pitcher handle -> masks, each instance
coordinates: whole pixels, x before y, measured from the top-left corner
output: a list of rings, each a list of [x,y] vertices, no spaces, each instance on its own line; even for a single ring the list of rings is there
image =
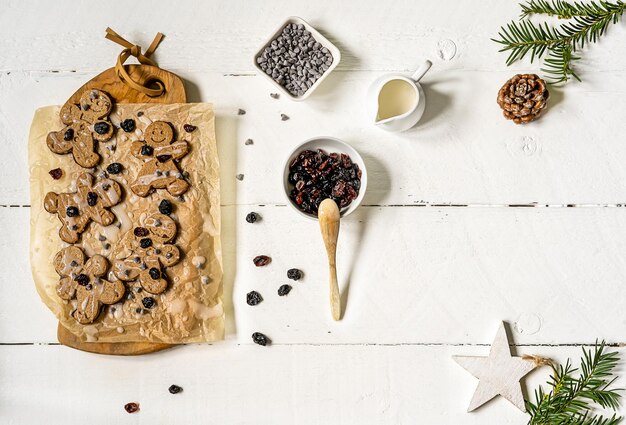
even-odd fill
[[[411,77],[415,82],[419,82],[421,79],[428,71],[431,67],[432,66],[432,62],[430,60],[426,60],[415,72]]]

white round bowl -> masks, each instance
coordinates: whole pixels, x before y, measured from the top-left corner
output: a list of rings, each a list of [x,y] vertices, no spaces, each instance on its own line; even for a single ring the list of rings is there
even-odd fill
[[[358,152],[347,143],[336,138],[330,137],[317,137],[308,140],[297,146],[287,157],[283,167],[283,183],[284,193],[288,204],[298,213],[302,216],[313,220],[317,220],[317,216],[305,213],[290,199],[289,195],[294,186],[288,182],[289,169],[290,165],[299,153],[304,150],[314,150],[321,149],[325,151],[329,154],[334,152],[347,154],[351,158],[352,162],[357,164],[361,171],[361,186],[357,198],[351,202],[350,206],[341,209],[340,213],[343,218],[352,213],[361,203],[364,197],[367,186],[367,173],[364,161]]]

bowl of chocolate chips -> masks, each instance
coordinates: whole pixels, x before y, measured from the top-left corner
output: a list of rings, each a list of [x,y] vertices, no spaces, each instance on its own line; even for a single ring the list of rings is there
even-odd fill
[[[301,215],[310,219],[317,219],[318,207],[324,199],[331,198],[338,204],[342,218],[353,212],[361,203],[365,193],[367,184],[367,174],[364,161],[357,151],[345,142],[331,137],[317,137],[306,141],[295,148],[288,156],[284,166],[283,179],[284,191],[290,205]]]
[[[276,87],[293,100],[304,100],[312,93],[338,64],[341,57],[340,50],[326,38],[304,20],[298,17],[290,17],[276,30],[254,57],[254,65],[260,73],[270,80]]]

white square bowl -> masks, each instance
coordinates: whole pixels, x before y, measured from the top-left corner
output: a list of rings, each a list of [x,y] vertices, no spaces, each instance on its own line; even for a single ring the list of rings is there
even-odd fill
[[[338,48],[309,24],[304,20],[298,17],[293,16],[286,19],[270,37],[254,56],[253,61],[255,68],[270,81],[284,94],[293,100],[300,101],[308,98],[329,74],[334,70],[341,60],[341,54]],[[329,50],[333,58],[333,62],[329,67],[311,87],[301,96],[295,96],[273,79],[272,77],[262,70],[257,62],[257,58],[262,55],[264,49],[270,45],[272,40],[280,35],[284,27],[289,24],[299,24],[304,25],[304,28],[309,31],[316,41]]]

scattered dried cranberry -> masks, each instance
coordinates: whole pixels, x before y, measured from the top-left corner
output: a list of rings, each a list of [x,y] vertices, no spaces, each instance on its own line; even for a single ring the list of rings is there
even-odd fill
[[[86,286],[89,282],[89,278],[86,274],[80,273],[82,274],[77,275],[74,279],[78,284],[82,286]]]
[[[160,278],[161,276],[160,270],[154,267],[149,270],[149,274],[152,279],[156,280]]]
[[[302,271],[298,269],[294,268],[287,270],[287,275],[288,279],[290,279],[296,281],[302,278]]]
[[[140,410],[139,405],[138,403],[132,402],[131,403],[127,403],[124,407],[127,413],[134,413]]]
[[[160,203],[158,208],[160,213],[165,215],[169,215],[172,213],[173,207],[170,201],[163,199]]]
[[[267,336],[262,333],[258,332],[254,332],[252,335],[252,339],[254,343],[259,344],[257,345],[265,346],[271,343],[271,341]]]
[[[126,133],[134,131],[136,127],[135,122],[133,119],[129,118],[121,122],[120,126]]]
[[[69,217],[73,217],[79,215],[79,211],[77,207],[73,206],[69,206],[71,207],[67,207],[66,211],[66,215]]]
[[[259,303],[263,301],[261,294],[256,291],[252,291],[248,293],[246,298],[247,304],[251,306],[255,306],[259,304]]]
[[[254,212],[250,212],[246,217],[246,221],[249,223],[254,223],[259,219],[259,215],[258,214]]]
[[[145,297],[142,299],[142,303],[144,307],[144,308],[149,309],[153,308],[155,306],[156,302],[153,297]]]
[[[361,186],[361,171],[358,165],[353,162],[347,154],[332,153],[328,154],[319,148],[317,151],[305,150],[299,153],[290,164],[289,170],[288,181],[293,187],[288,197],[305,213],[316,215],[319,205],[324,199],[331,198],[338,204],[339,208],[345,208],[357,197]]]
[[[168,160],[172,159],[172,155],[166,154],[162,154],[164,155],[159,155],[156,157],[158,161],[163,163],[164,162],[168,161]]]
[[[101,121],[94,124],[94,131],[99,134],[102,135],[106,134],[109,130],[110,127],[108,123],[104,122]]]
[[[260,267],[268,265],[271,261],[271,258],[267,256],[263,255],[261,255],[254,258],[253,261],[256,267]]]
[[[148,235],[149,233],[148,229],[141,227],[136,227],[134,230],[134,235],[138,237],[143,237]]]
[[[145,248],[144,249],[149,247],[152,246],[152,240],[149,238],[143,238],[140,240],[140,244],[141,248]]]
[[[88,192],[86,197],[88,205],[91,206],[95,206],[98,200],[98,195],[94,192],[90,192],[92,191]]]
[[[63,174],[63,172],[60,168],[56,168],[49,171],[50,176],[55,180],[57,180],[61,178]]]
[[[116,162],[117,163],[112,163],[107,166],[107,172],[111,174],[118,174],[122,171],[123,167],[121,164]]]
[[[184,124],[183,129],[188,133],[190,133],[197,129],[197,126],[196,126],[189,124]]]
[[[177,394],[183,391],[183,388],[177,385],[171,385],[168,389],[168,391],[172,394]]]
[[[151,156],[153,153],[153,149],[152,147],[148,145],[144,145],[141,149],[141,154],[145,156]]]
[[[280,286],[278,290],[278,295],[281,296],[285,296],[289,294],[292,289],[292,286],[287,284],[283,284],[285,285]]]

